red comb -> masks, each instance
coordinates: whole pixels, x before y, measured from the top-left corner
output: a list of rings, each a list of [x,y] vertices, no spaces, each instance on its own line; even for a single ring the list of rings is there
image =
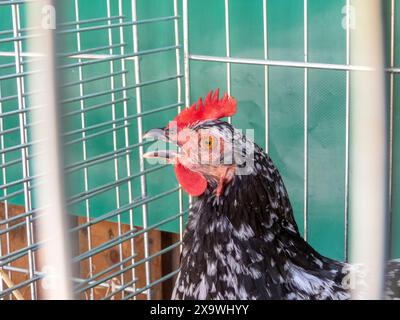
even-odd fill
[[[174,121],[176,121],[178,129],[182,129],[189,126],[194,123],[199,121],[210,120],[214,120],[222,118],[231,116],[235,114],[237,105],[236,99],[230,96],[226,92],[220,100],[219,98],[219,89],[216,89],[214,93],[210,91],[203,102],[202,98],[198,99],[197,103],[193,103],[190,107],[183,110],[175,117]]]

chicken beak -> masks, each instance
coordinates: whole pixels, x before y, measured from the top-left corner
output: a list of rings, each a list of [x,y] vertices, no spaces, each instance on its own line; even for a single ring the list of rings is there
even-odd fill
[[[175,151],[171,150],[156,150],[147,152],[143,155],[143,158],[152,159],[160,159],[167,163],[172,164],[176,164],[177,154]],[[165,130],[160,128],[156,128],[158,129],[153,129],[147,132],[143,137],[143,139],[150,140],[154,140],[161,141],[170,142],[168,135],[167,135]]]

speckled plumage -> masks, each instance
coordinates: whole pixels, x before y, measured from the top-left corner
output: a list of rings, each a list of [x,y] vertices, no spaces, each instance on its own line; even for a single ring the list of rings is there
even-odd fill
[[[209,185],[205,193],[199,197],[193,199],[183,240],[183,249],[181,257],[181,266],[173,293],[172,299],[349,299],[349,294],[343,285],[348,268],[346,264],[323,257],[304,241],[299,233],[285,186],[277,169],[267,154],[254,143],[254,160],[247,175],[238,175],[226,186],[222,195],[216,197],[215,190],[217,182],[208,176]],[[219,130],[234,131],[233,127],[225,122],[218,120],[200,124],[195,128],[216,126]],[[244,145],[253,144],[241,135],[234,135],[236,140],[241,142],[234,152],[245,149]]]

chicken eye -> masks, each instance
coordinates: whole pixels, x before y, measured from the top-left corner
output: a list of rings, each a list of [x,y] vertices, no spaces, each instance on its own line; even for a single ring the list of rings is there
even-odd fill
[[[212,136],[207,136],[206,138],[202,139],[202,143],[204,147],[210,150],[214,147],[215,142],[215,138]]]

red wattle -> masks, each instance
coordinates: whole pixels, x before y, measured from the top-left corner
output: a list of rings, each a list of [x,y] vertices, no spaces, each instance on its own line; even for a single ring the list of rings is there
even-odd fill
[[[174,167],[177,180],[185,191],[192,196],[199,196],[204,193],[207,187],[207,182],[203,175],[195,172],[188,169],[178,162]]]

